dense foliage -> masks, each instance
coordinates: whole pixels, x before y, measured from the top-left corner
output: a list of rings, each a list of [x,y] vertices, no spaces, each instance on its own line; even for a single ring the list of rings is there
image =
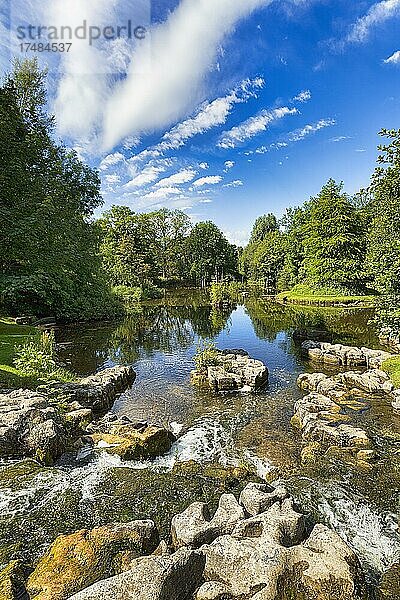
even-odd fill
[[[2,168],[0,172],[0,292],[3,304],[10,313],[30,313],[70,318],[104,316],[110,308],[111,300],[101,268],[101,259],[99,253],[99,228],[90,221],[93,211],[101,205],[100,181],[97,173],[82,163],[74,152],[57,143],[53,137],[53,119],[46,114],[45,73],[39,70],[37,62],[33,60],[15,64],[13,73],[8,76],[0,90],[0,157]]]

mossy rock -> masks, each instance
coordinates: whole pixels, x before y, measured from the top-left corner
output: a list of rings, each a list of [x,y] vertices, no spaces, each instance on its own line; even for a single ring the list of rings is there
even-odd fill
[[[397,562],[387,571],[383,574],[377,592],[377,598],[380,600],[393,600],[396,598],[400,598],[400,562]]]
[[[303,465],[314,465],[321,457],[321,444],[318,442],[311,442],[302,449],[301,456],[301,461]]]
[[[34,571],[30,576],[27,583],[27,588],[31,598],[35,600],[63,600],[98,581],[115,575],[115,558],[123,552],[131,552],[131,558],[151,553],[157,546],[159,541],[158,534],[155,530],[142,536],[140,525],[137,529],[134,524],[119,524],[99,527],[91,530],[84,529],[69,535],[62,535],[57,538],[43,558],[38,563]]]
[[[16,560],[14,560],[7,565],[0,573],[0,596],[1,600],[18,600],[24,596],[26,592],[25,587],[25,576],[23,568],[20,562]]]
[[[172,433],[163,428],[153,427],[148,427],[142,432],[132,430],[130,426],[121,426],[114,429],[112,434],[102,433],[96,433],[90,436],[97,448],[110,454],[119,456],[125,460],[134,460],[146,458],[154,458],[162,455],[169,451],[175,438]]]

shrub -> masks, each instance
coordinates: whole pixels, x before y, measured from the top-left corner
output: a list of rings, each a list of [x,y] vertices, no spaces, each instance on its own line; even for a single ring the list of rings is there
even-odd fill
[[[49,333],[45,332],[34,339],[27,341],[17,348],[14,363],[15,366],[22,375],[34,378],[40,381],[48,381],[52,380],[65,381],[70,381],[74,380],[74,375],[57,364],[55,348],[55,341],[54,332]]]
[[[203,340],[197,345],[196,354],[194,358],[195,363],[197,371],[202,371],[206,370],[210,366],[215,366],[219,364],[219,352],[216,347],[214,342],[207,340]]]

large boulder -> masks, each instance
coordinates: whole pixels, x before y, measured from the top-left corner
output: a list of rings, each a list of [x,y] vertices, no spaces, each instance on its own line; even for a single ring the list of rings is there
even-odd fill
[[[205,561],[205,557],[200,552],[183,548],[170,556],[152,556],[138,559],[132,563],[130,570],[119,575],[95,584],[70,598],[72,600],[192,600],[194,592],[201,584]]]
[[[240,496],[239,501],[249,515],[254,516],[266,511],[269,508],[275,503],[286,498],[288,495],[286,488],[282,486],[273,487],[267,484],[252,483],[252,482],[245,487]]]
[[[1,600],[21,600],[26,597],[25,582],[25,576],[23,568],[19,561],[15,560],[7,565],[0,573],[0,596]]]
[[[371,369],[380,369],[384,361],[394,355],[381,350],[375,350],[362,347],[363,348],[352,347],[339,344],[334,344],[310,340],[306,340],[302,345],[302,349],[312,361],[333,365],[337,365],[355,367],[361,367],[365,366]]]
[[[134,521],[126,524],[112,524],[96,528],[92,530],[82,530],[69,535],[60,535],[55,541],[44,556],[38,563],[35,569],[28,579],[27,588],[32,598],[36,600],[62,600],[104,578],[111,577],[116,573],[123,554],[129,552],[129,559],[153,552],[158,547],[159,539],[157,529],[152,521]]]
[[[173,517],[171,528],[171,534],[174,547],[177,549],[183,546],[188,546],[194,548],[198,548],[203,544],[210,543],[218,537],[232,532],[236,524],[245,517],[244,511],[232,494],[225,494],[221,496],[217,510],[213,518],[211,518],[207,505],[203,503],[197,502],[190,505],[184,512]]]

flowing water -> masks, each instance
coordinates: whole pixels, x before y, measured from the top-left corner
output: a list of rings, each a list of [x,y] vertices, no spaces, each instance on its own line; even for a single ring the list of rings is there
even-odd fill
[[[304,512],[332,527],[353,547],[372,577],[379,575],[400,557],[398,523],[399,453],[399,420],[388,403],[375,401],[369,411],[357,417],[357,421],[370,433],[380,454],[370,469],[360,469],[333,459],[322,467],[301,467],[300,462],[301,440],[290,424],[294,402],[301,396],[295,382],[299,373],[317,369],[304,358],[292,334],[297,329],[322,330],[331,341],[375,348],[381,347],[369,323],[372,311],[363,309],[327,309],[286,306],[267,300],[244,299],[244,304],[224,311],[213,311],[202,293],[182,292],[142,307],[122,322],[72,326],[60,329],[57,338],[63,362],[82,376],[119,363],[133,365],[137,374],[136,383],[115,404],[113,411],[136,420],[145,420],[171,428],[179,437],[170,452],[152,462],[124,462],[105,453],[96,454],[87,449],[63,457],[54,468],[40,468],[32,461],[5,463],[0,468],[0,563],[18,555],[35,561],[59,534],[112,521],[154,517],[163,534],[167,534],[171,517],[194,500],[208,501],[213,507],[224,489],[240,492],[240,481],[228,476],[230,467],[244,467],[255,476],[285,482]],[[257,394],[218,394],[194,388],[189,379],[199,339],[213,339],[219,348],[244,348],[254,357],[263,361],[271,371],[267,389]]]

